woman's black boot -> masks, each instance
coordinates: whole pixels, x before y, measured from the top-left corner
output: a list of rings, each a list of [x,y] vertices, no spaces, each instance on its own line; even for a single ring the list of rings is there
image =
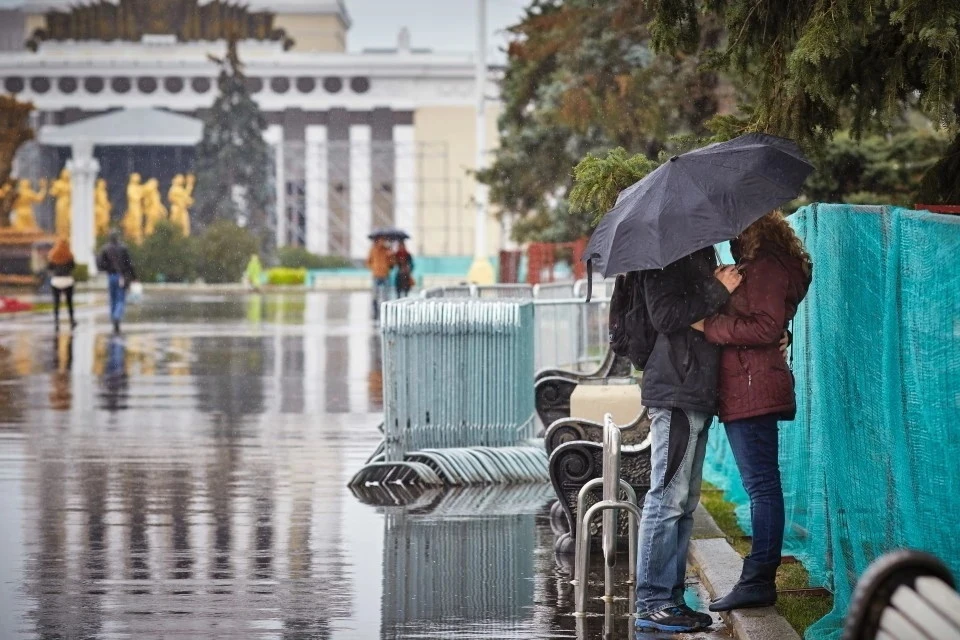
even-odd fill
[[[777,597],[776,584],[776,573],[779,563],[761,563],[745,558],[740,579],[730,592],[722,598],[712,601],[708,608],[713,612],[727,611],[735,609],[773,606],[776,602]]]

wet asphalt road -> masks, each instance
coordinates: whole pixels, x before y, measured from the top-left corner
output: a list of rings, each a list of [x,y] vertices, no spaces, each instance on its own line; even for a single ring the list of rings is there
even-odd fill
[[[625,602],[616,603],[605,620],[601,614],[578,621],[570,615],[573,592],[555,557],[547,508],[550,486],[354,495],[345,484],[376,447],[382,407],[379,339],[369,319],[368,295],[317,294],[285,296],[156,295],[131,308],[123,337],[114,338],[99,307],[81,309],[76,333],[55,335],[46,315],[0,320],[0,640],[28,638],[281,638],[285,639],[500,638],[654,638],[633,633]],[[728,638],[723,630],[684,638]],[[592,601],[593,611],[603,613],[603,603]]]

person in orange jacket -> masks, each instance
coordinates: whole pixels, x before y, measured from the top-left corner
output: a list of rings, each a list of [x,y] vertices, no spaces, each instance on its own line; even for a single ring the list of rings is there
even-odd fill
[[[371,272],[373,279],[373,320],[379,320],[380,303],[387,299],[389,288],[389,276],[394,263],[394,256],[386,240],[382,238],[377,238],[372,246],[366,263]]]

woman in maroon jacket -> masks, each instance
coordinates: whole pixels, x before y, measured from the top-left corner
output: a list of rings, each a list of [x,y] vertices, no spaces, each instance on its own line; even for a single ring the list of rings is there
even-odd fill
[[[794,316],[811,283],[812,263],[800,241],[778,209],[764,216],[731,242],[732,253],[743,276],[742,284],[732,294],[725,308],[717,315],[695,324],[694,328],[703,331],[708,341],[722,346],[719,380],[719,411],[746,490],[750,498],[752,530],[751,552],[745,559],[740,579],[731,592],[710,605],[710,611],[773,605],[776,600],[775,576],[781,559],[784,525],[784,508],[778,461],[778,420],[793,420],[796,412],[793,375],[779,346],[781,336]]]

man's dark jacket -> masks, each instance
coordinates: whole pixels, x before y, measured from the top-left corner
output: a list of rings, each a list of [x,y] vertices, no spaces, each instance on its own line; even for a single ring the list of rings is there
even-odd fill
[[[136,279],[136,273],[129,253],[126,247],[119,243],[110,242],[103,249],[97,261],[97,265],[98,269],[109,274],[119,274],[126,280],[126,284]]]
[[[713,275],[717,265],[714,249],[702,249],[659,270],[644,271],[644,291],[652,323],[658,333],[654,348],[643,372],[642,383],[642,402],[646,407],[667,408],[675,407],[711,414],[716,414],[718,403],[718,377],[720,348],[706,341],[703,333],[692,329],[690,325],[715,314],[726,304],[730,296],[727,290]]]

